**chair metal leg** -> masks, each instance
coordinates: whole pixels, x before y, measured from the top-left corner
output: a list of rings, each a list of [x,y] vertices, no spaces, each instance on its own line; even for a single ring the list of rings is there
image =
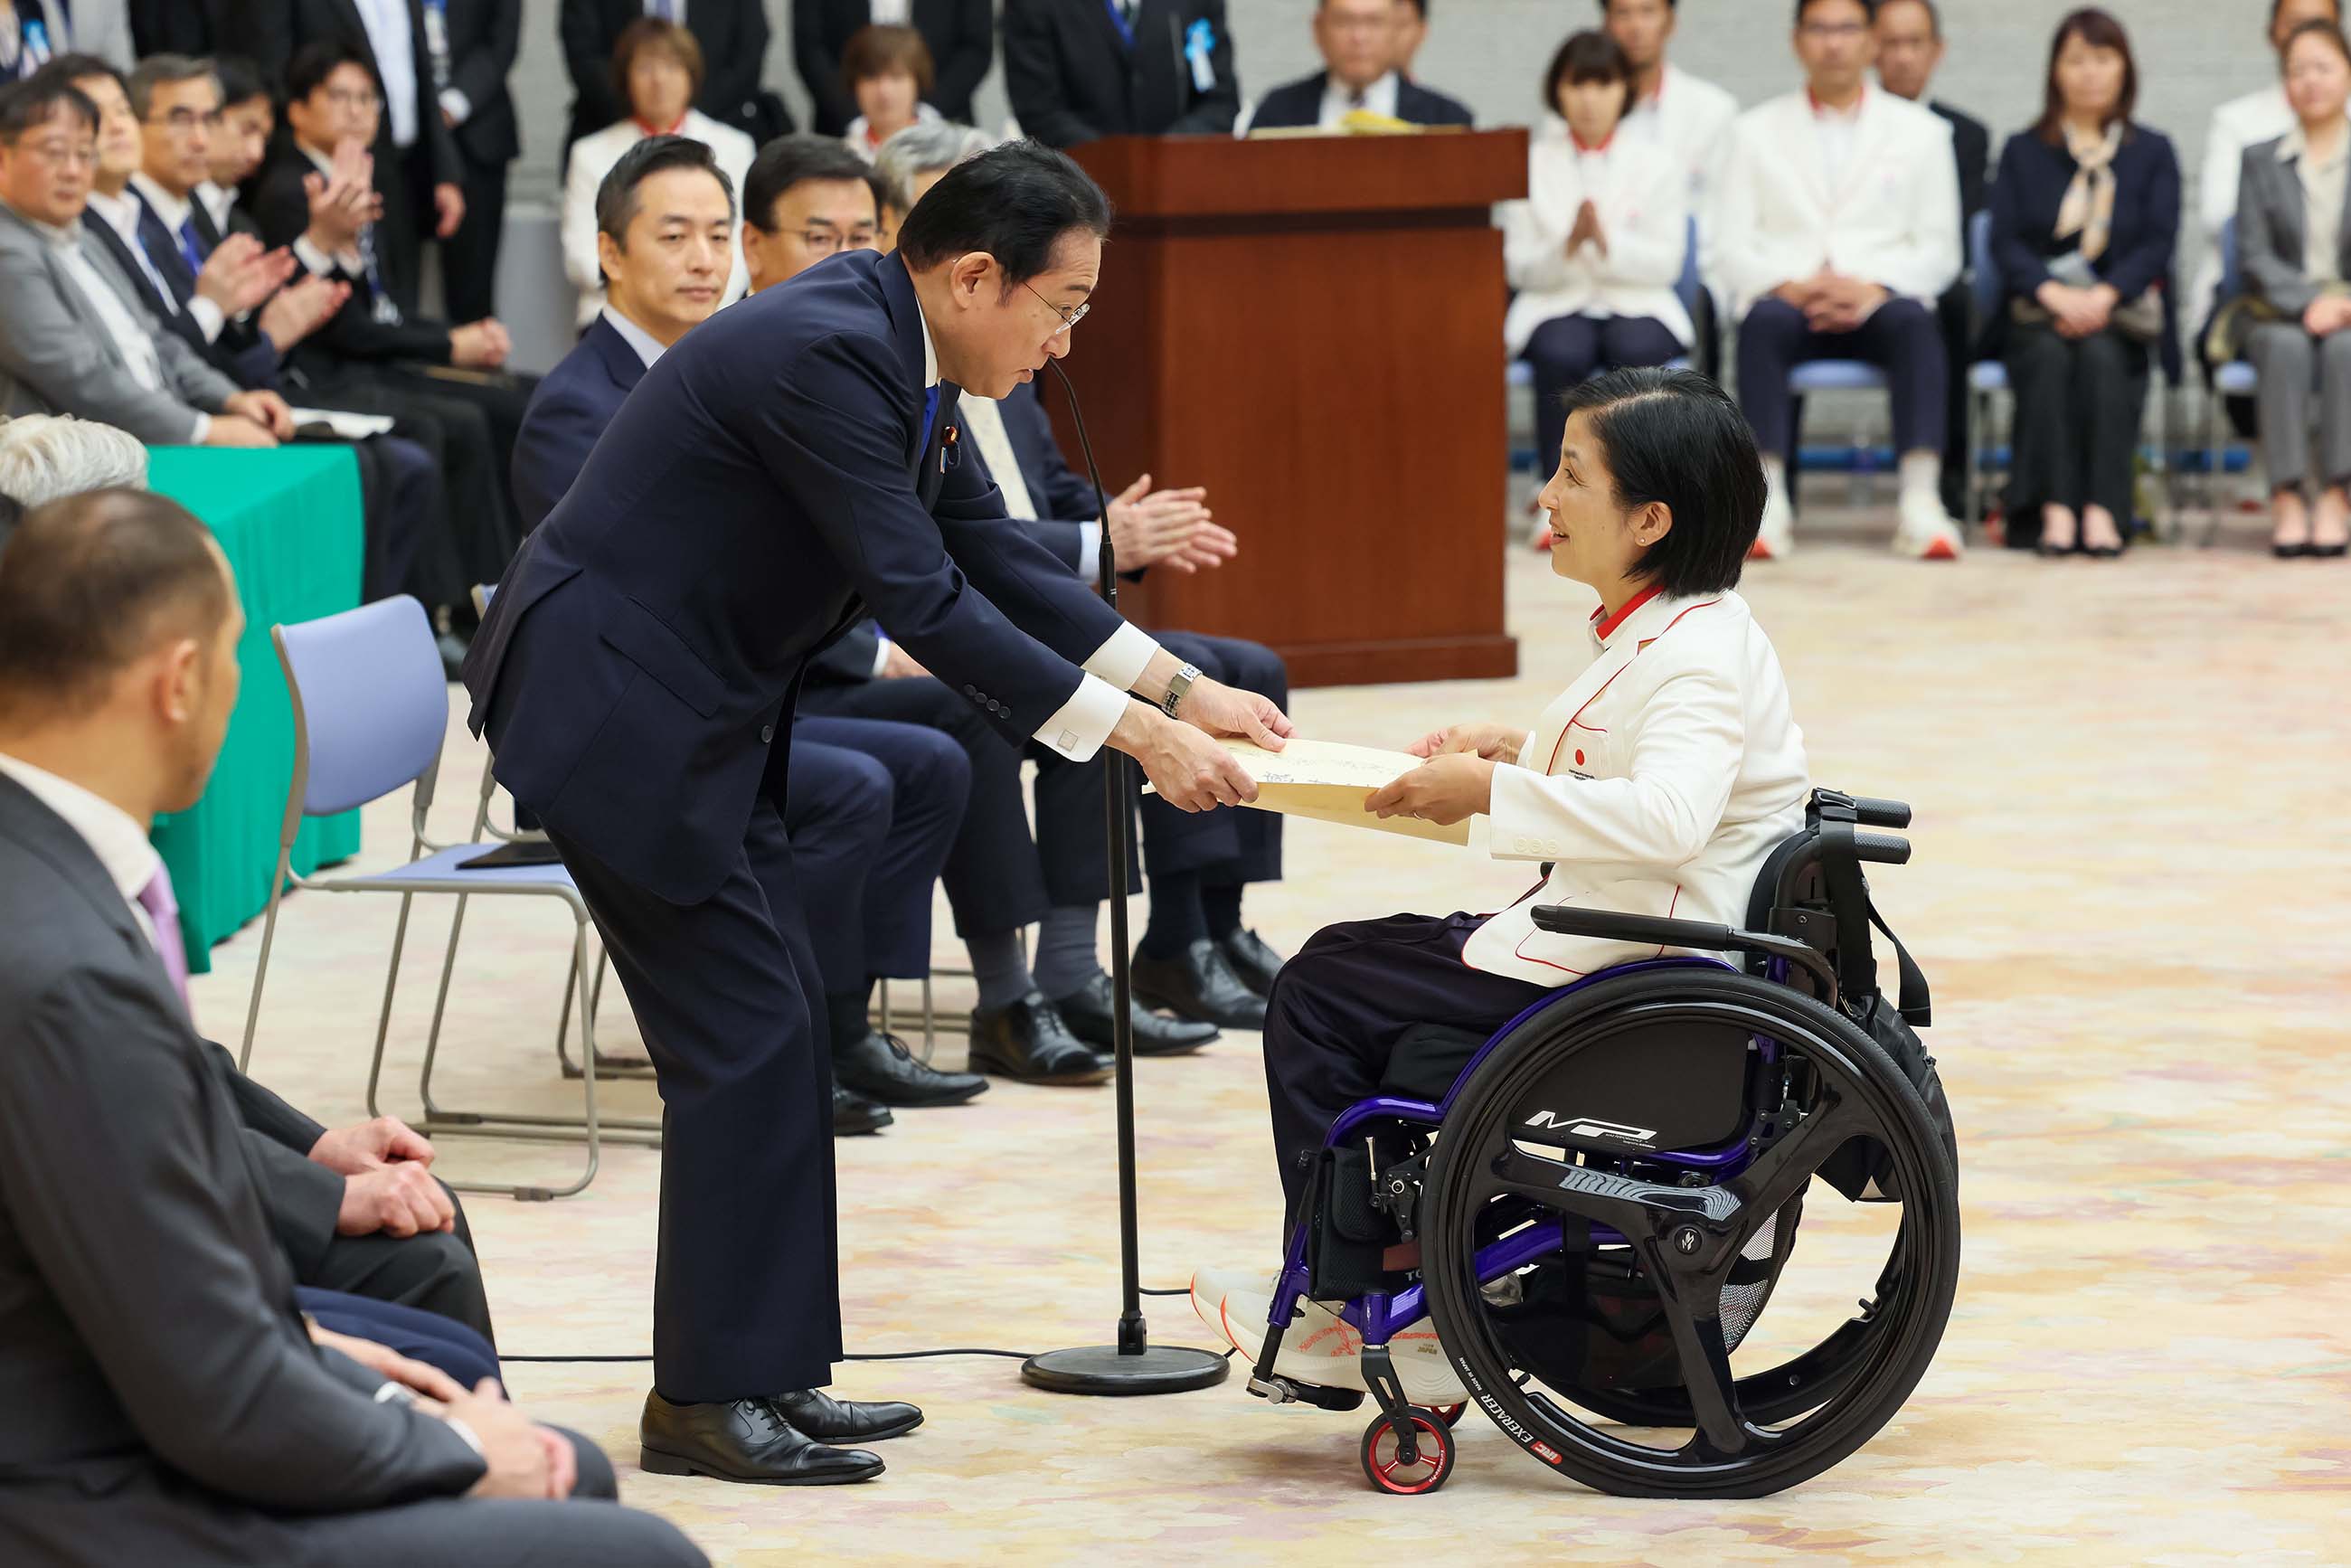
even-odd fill
[[[430,1081],[439,1042],[453,972],[469,895],[461,894],[456,896],[451,928],[427,1039],[420,1082],[420,1091],[428,1108],[430,1104]]]
[[[887,1035],[893,1032],[893,1023],[890,982],[887,977],[879,978],[877,988],[877,998],[880,1017],[879,1032]]]
[[[2216,542],[2220,528],[2220,485],[2222,453],[2218,413],[2220,400],[2217,394],[2208,391],[2204,406],[2206,464],[2204,481],[2206,491],[2206,528],[2198,548],[2209,549]]]
[[[932,979],[926,973],[921,983],[923,1030],[923,1042],[921,1059],[925,1065],[929,1065],[935,1052],[936,1036]]]
[[[383,1114],[379,1106],[380,1080],[387,1043],[389,1024],[396,991],[399,967],[414,894],[402,894],[388,970],[367,1088],[365,1104],[371,1117]],[[428,1100],[424,1108],[429,1117],[433,1109]],[[428,1081],[430,1063],[428,1057],[427,1068]]]
[[[275,872],[266,909],[264,936],[260,946],[238,1064],[240,1072],[246,1071],[254,1043],[262,993],[274,941],[275,926],[290,864],[291,843],[281,845],[281,854]]]
[[[580,1067],[571,1059],[568,1048],[568,1032],[572,1005],[572,990],[568,979],[555,1046],[560,1071],[566,1080],[579,1079],[582,1075]],[[654,1073],[649,1061],[607,1055],[600,1059],[600,1069],[610,1076],[649,1080]],[[590,992],[590,1007],[601,1008],[601,992],[609,968],[609,953],[598,946],[593,984]]]

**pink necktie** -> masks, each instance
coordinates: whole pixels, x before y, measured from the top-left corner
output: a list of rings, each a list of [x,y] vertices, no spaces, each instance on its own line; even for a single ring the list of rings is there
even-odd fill
[[[188,1006],[187,987],[188,972],[185,952],[178,917],[179,912],[167,868],[159,860],[152,876],[138,894],[137,902],[149,915],[153,924],[155,945],[168,977],[184,1009]]]

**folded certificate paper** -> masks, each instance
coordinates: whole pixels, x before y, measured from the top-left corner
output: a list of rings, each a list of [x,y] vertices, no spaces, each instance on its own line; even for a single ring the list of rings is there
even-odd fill
[[[1266,750],[1246,740],[1223,740],[1260,787],[1255,809],[1462,845],[1469,841],[1469,821],[1448,826],[1403,816],[1381,819],[1364,809],[1367,796],[1421,764],[1421,760],[1405,753],[1294,737],[1280,752]]]

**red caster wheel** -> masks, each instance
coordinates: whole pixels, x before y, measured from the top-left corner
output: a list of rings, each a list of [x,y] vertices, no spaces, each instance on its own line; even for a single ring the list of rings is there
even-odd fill
[[[1456,1450],[1450,1429],[1439,1413],[1424,1406],[1411,1406],[1407,1415],[1414,1429],[1416,1458],[1407,1464],[1399,1458],[1397,1437],[1384,1416],[1375,1419],[1364,1434],[1360,1457],[1366,1475],[1375,1490],[1395,1495],[1422,1495],[1441,1489],[1454,1469]]]
[[[1467,1411],[1467,1403],[1456,1403],[1433,1407],[1437,1415],[1440,1416],[1448,1428],[1457,1427]]]

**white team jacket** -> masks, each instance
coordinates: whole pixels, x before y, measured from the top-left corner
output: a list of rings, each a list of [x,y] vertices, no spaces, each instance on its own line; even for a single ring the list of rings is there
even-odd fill
[[[1543,321],[1576,314],[1656,319],[1687,349],[1694,337],[1689,317],[1676,291],[1688,242],[1688,205],[1672,157],[1662,150],[1619,136],[1593,156],[1581,154],[1563,120],[1548,115],[1530,141],[1530,196],[1503,206],[1506,272],[1517,294],[1505,320],[1505,346],[1514,359]],[[1605,254],[1589,241],[1570,256],[1564,246],[1583,203],[1593,200],[1609,244]]]

